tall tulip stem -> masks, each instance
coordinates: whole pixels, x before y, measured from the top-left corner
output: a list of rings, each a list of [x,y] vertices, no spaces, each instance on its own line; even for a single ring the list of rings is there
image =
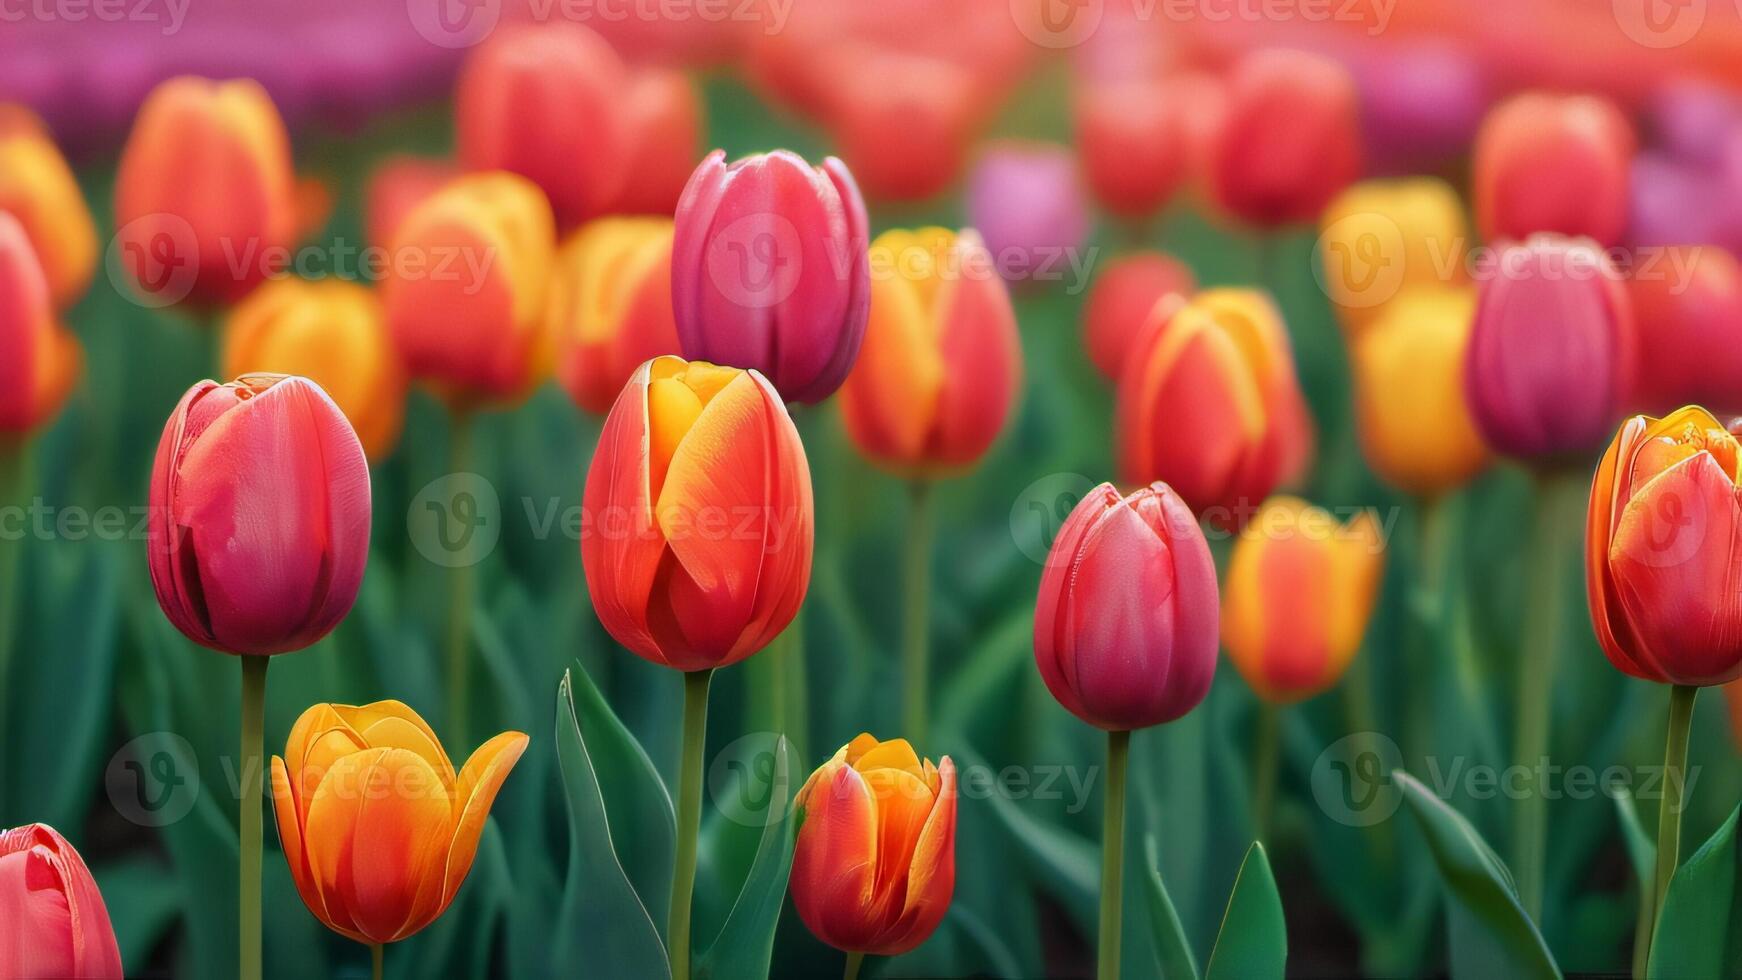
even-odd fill
[[[1654,941],[1669,886],[1678,866],[1681,817],[1684,806],[1685,772],[1691,723],[1698,687],[1677,685],[1672,687],[1663,776],[1663,791],[1660,803],[1657,844],[1657,860],[1653,898],[1652,935]]]
[[[383,980],[384,972],[384,945],[379,943],[370,944],[372,965],[372,974],[373,980]]]
[[[4,700],[10,684],[10,669],[17,638],[22,564],[25,536],[21,534],[16,540],[0,540],[0,583],[6,583],[0,590],[0,701]],[[22,443],[0,437],[0,506],[18,505],[28,507],[28,497],[32,483],[29,452]]]
[[[1253,786],[1253,821],[1258,839],[1268,841],[1279,768],[1281,708],[1269,702],[1261,702],[1258,709],[1254,739]]]
[[[928,719],[929,661],[928,651],[930,574],[933,531],[930,482],[917,478],[911,485],[907,532],[904,544],[904,614],[903,629],[904,713],[902,734],[915,745],[924,745]]]
[[[688,980],[691,972],[690,951],[691,908],[701,817],[701,803],[708,694],[712,673],[710,669],[684,673],[685,690],[681,764],[679,774],[676,851],[667,936],[672,980]]]
[[[855,952],[849,951],[847,955],[843,973],[843,980],[857,980],[861,971],[865,957],[864,952]]]
[[[270,660],[265,656],[243,655],[241,659],[242,685],[240,746],[241,757],[239,835],[240,854],[239,931],[240,961],[239,976],[244,980],[259,980],[262,974],[262,918],[261,911],[263,792],[263,730],[266,675]]]
[[[1118,980],[1121,968],[1122,882],[1126,778],[1130,731],[1108,731],[1107,767],[1103,827],[1103,862],[1101,886],[1097,977],[1101,980]]]
[[[450,572],[450,592],[447,612],[446,643],[449,736],[458,744],[466,744],[469,715],[471,623],[476,590],[475,569],[471,561],[462,559]],[[452,418],[449,476],[457,476],[470,471],[472,463],[473,421],[468,413],[456,412]]]

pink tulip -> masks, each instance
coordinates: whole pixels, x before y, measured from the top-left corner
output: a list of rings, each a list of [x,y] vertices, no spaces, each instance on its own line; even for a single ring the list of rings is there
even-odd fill
[[[970,225],[978,229],[1002,276],[1011,280],[1058,281],[1072,272],[1071,252],[1081,247],[1089,232],[1088,206],[1077,169],[1075,154],[1066,147],[1047,143],[1004,142],[994,145],[984,153],[969,175],[966,205]]]
[[[0,978],[122,978],[121,956],[104,902],[93,877],[75,849],[66,839],[47,825],[33,824],[0,832]]]

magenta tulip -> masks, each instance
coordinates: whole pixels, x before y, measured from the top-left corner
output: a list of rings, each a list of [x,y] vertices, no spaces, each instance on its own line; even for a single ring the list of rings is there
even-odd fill
[[[107,910],[96,883],[77,851],[64,837],[46,825],[34,824],[0,832],[0,978],[122,978],[121,958]]]
[[[1057,281],[1074,272],[1071,252],[1081,247],[1089,232],[1088,204],[1072,150],[1056,144],[1009,142],[993,145],[979,160],[969,175],[966,204],[969,225],[978,229],[1001,274],[1008,280]]]

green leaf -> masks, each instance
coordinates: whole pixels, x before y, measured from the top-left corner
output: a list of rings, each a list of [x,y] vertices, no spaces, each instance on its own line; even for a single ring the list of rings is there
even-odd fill
[[[1541,935],[1520,904],[1510,872],[1464,817],[1433,795],[1422,783],[1399,769],[1392,776],[1421,825],[1449,898],[1448,914],[1454,930],[1452,976],[1561,977],[1561,973]]]
[[[752,752],[751,758],[766,757],[770,763],[765,776],[754,767],[741,769],[746,779],[758,782],[754,787],[716,788],[716,800],[756,799],[762,806],[745,809],[726,808],[719,819],[742,822],[755,820],[762,824],[759,845],[744,884],[718,936],[696,964],[695,975],[699,978],[763,977],[769,974],[775,936],[786,894],[796,834],[803,818],[792,810],[791,803],[800,779],[789,741],[783,736],[774,736],[769,752]]]
[[[1157,965],[1163,980],[1197,980],[1200,974],[1176,910],[1161,878],[1159,847],[1154,834],[1148,834],[1144,842],[1146,862],[1143,882]]]
[[[1287,935],[1282,906],[1275,880],[1262,844],[1253,842],[1238,874],[1205,976],[1209,980],[1253,980],[1283,977],[1287,958]]]
[[[559,976],[582,971],[608,976],[669,977],[669,964],[660,934],[619,859],[614,842],[598,769],[580,726],[571,672],[566,672],[557,694],[556,742],[570,818],[569,862],[562,904],[552,936],[550,969]]]
[[[1029,869],[1032,880],[1061,903],[1076,925],[1087,935],[1093,935],[1097,927],[1100,872],[1100,857],[1098,845],[1064,828],[1037,820],[1002,793],[987,794],[984,804],[1006,831],[1013,847]],[[970,750],[963,750],[963,770],[986,766],[983,760]]]
[[[129,975],[139,975],[145,972],[152,954],[175,919],[183,897],[174,875],[158,859],[150,857],[131,857],[112,865],[93,867],[92,871],[104,899],[123,959],[124,972]]]
[[[1735,840],[1740,806],[1717,831],[1675,871],[1663,904],[1656,933],[1652,943],[1648,971],[1650,978],[1713,977],[1722,976],[1728,939],[1727,930],[1738,871]]]
[[[1645,831],[1638,818],[1637,809],[1629,788],[1618,784],[1612,791],[1624,842],[1637,880],[1643,892],[1653,886],[1655,872],[1656,852],[1655,843]]]

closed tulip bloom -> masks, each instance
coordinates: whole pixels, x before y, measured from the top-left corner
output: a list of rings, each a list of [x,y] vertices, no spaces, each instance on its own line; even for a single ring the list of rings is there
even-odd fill
[[[648,69],[635,74],[623,102],[627,134],[626,182],[607,210],[618,213],[667,216],[672,214],[700,154],[704,126],[703,109],[695,85],[685,73],[674,69]]]
[[[643,362],[662,354],[675,354],[679,348],[671,296],[671,250],[674,226],[670,219],[649,217],[604,217],[582,226],[559,250],[547,314],[557,351],[557,377],[576,404],[586,411],[601,415],[608,411],[630,377]]]
[[[250,79],[219,82],[182,76],[158,84],[141,107],[121,156],[115,194],[119,257],[140,293],[167,304],[186,298],[200,304],[228,304],[242,297],[274,268],[275,254],[291,244],[296,230],[296,192],[289,142],[282,120],[264,88]]]
[[[1360,443],[1369,466],[1390,484],[1409,493],[1431,495],[1461,487],[1485,467],[1490,457],[1467,404],[1464,374],[1475,306],[1474,288],[1416,287],[1385,305],[1377,318],[1353,342],[1351,353]]]
[[[459,166],[447,160],[394,155],[372,170],[365,191],[365,233],[369,244],[381,248],[388,248],[401,221],[418,205],[461,174]]]
[[[1486,239],[1523,238],[1539,231],[1589,237],[1606,246],[1618,242],[1627,226],[1629,197],[1628,174],[1636,142],[1631,126],[1614,104],[1596,95],[1565,96],[1530,91],[1510,98],[1492,109],[1480,128],[1474,150],[1472,185],[1479,228]]]
[[[717,149],[695,170],[677,207],[671,289],[679,336],[685,357],[760,371],[789,402],[816,403],[836,391],[850,370],[864,336],[869,304],[868,225],[863,200],[847,167],[831,156],[818,169],[787,150],[751,156],[727,165]]]
[[[597,616],[617,641],[645,659],[686,672],[730,665],[763,648],[792,621],[807,592],[812,558],[814,511],[809,468],[799,436],[774,387],[758,373],[663,355],[639,367],[608,415],[586,480],[581,550],[588,588]]]
[[[1156,251],[1140,251],[1113,259],[1092,282],[1082,312],[1083,343],[1092,364],[1109,381],[1117,382],[1136,341],[1158,303],[1165,299],[1181,305],[1196,291],[1196,281],[1191,269],[1175,257]]]
[[[1054,144],[1007,141],[991,145],[974,166],[968,177],[966,207],[969,223],[980,231],[1003,276],[1009,280],[1062,281],[1072,272],[1073,252],[1082,246],[1089,233],[1089,212],[1074,154],[1066,147]]]
[[[976,232],[930,228],[887,231],[872,244],[872,264],[882,271],[873,276],[870,324],[857,362],[840,393],[846,432],[859,450],[876,463],[905,474],[937,475],[973,466],[990,447],[1007,422],[1020,384],[1022,365],[1020,340],[1009,296]]]
[[[1132,351],[1118,385],[1116,411],[1118,455],[1122,481],[1132,485],[1163,480],[1197,512],[1220,528],[1236,530],[1278,485],[1300,474],[1312,452],[1312,430],[1286,330],[1273,303],[1262,292],[1216,288],[1204,291],[1180,308],[1158,307]]]
[[[306,280],[290,278],[268,282],[237,305],[228,317],[222,357],[223,374],[232,377],[263,373],[298,375],[314,381],[325,390],[352,425],[369,459],[380,460],[392,451],[402,427],[407,389],[406,377],[376,294],[356,283],[335,279]]]
[[[1240,536],[1232,552],[1223,598],[1221,635],[1232,662],[1260,698],[1272,703],[1289,704],[1315,695],[1338,683],[1359,649],[1378,593],[1383,565],[1383,544],[1376,521],[1365,511],[1341,525],[1330,513],[1286,495],[1269,499]]]
[[[88,978],[92,980],[120,980],[124,974],[119,950],[106,907],[95,880],[75,848],[55,830],[41,823],[0,831],[0,920],[7,924],[0,931],[0,977],[28,980],[35,978]]]
[[[1204,535],[1187,504],[1165,484],[1156,483],[1122,498],[1110,484],[1101,484],[1081,500],[1058,531],[1043,573],[1036,610],[1034,639],[1036,662],[1048,690],[1066,709],[1088,723],[1110,731],[1138,729],[1178,719],[1202,701],[1210,687],[1217,657],[1218,597],[1216,573]]]
[[[1322,283],[1346,330],[1359,330],[1382,312],[1384,304],[1413,286],[1456,286],[1467,280],[1464,258],[1470,238],[1457,192],[1442,179],[1427,177],[1367,180],[1353,185],[1331,202],[1320,219],[1319,257]]]
[[[1689,406],[1660,419],[1637,415],[1625,423],[1604,456],[1592,486],[1587,527],[1587,592],[1597,637],[1612,664],[1629,675],[1661,683],[1695,686],[1722,684],[1742,678],[1742,444],[1704,409]]]
[[[234,654],[269,655],[304,649],[328,634],[352,608],[366,565],[371,514],[370,477],[363,450],[349,422],[321,388],[305,378],[249,374],[225,385],[203,380],[188,391],[166,424],[152,473],[147,545],[152,583],[165,616],[190,639],[208,648]]]
[[[962,174],[973,138],[985,112],[983,85],[967,67],[955,61],[920,54],[876,48],[862,52],[856,70],[841,72],[835,80],[826,119],[855,178],[867,197],[880,202],[909,202],[927,200],[948,189]],[[903,134],[901,139],[889,138],[894,131]]]
[[[412,377],[425,380],[456,404],[515,400],[530,391],[548,370],[550,357],[543,319],[555,247],[555,229],[549,206],[538,188],[523,178],[502,171],[459,177],[414,208],[398,226],[381,292],[392,334]]]
[[[23,107],[0,104],[0,212],[11,212],[23,226],[47,276],[52,302],[57,309],[66,309],[82,296],[91,281],[98,250],[95,222],[73,174],[41,121]]]
[[[629,172],[631,140],[624,96],[630,85],[629,74],[614,49],[594,32],[578,23],[562,23],[501,29],[471,55],[461,72],[455,97],[456,139],[461,161],[473,169],[510,171],[527,177],[546,193],[559,223],[566,228],[604,212],[623,191]]]
[[[505,731],[478,748],[457,773],[433,731],[415,711],[396,700],[361,706],[317,704],[304,711],[291,730],[283,757],[271,759],[271,790],[280,841],[293,879],[306,906],[325,926],[362,944],[384,944],[408,938],[433,923],[449,907],[470,869],[495,796],[529,743],[526,734]]]
[[[1077,150],[1088,187],[1102,207],[1121,217],[1140,218],[1152,215],[1168,203],[1188,175],[1189,155],[1184,106],[1166,80],[1087,83],[1074,97]]]
[[[826,944],[851,952],[891,956],[912,950],[931,936],[949,909],[955,880],[956,772],[951,759],[922,760],[904,738],[881,742],[867,733],[858,735],[812,774],[795,798],[794,805],[804,816],[797,836],[790,881],[793,904],[808,929]]]
[[[1742,413],[1742,266],[1728,250],[1714,246],[1667,248],[1658,261],[1641,264],[1627,280],[1627,289],[1638,326],[1640,365],[1637,380],[1637,402],[1646,412],[1667,412],[1682,405],[1701,404],[1723,413]]]
[[[1635,353],[1635,329],[1629,299],[1611,262],[1592,242],[1545,235],[1502,247],[1492,269],[1483,273],[1465,373],[1466,395],[1483,440],[1498,454],[1527,459],[1566,456],[1598,446],[1624,411],[1632,388]]]
[[[82,365],[82,349],[76,337],[55,320],[47,280],[23,226],[10,214],[0,210],[0,439],[25,436],[57,414],[76,382]]]
[[[1250,52],[1235,65],[1228,84],[1226,101],[1209,163],[1210,194],[1223,210],[1244,221],[1264,228],[1315,220],[1333,196],[1361,174],[1362,152],[1356,85],[1347,70],[1334,60],[1306,52],[1279,49]]]

